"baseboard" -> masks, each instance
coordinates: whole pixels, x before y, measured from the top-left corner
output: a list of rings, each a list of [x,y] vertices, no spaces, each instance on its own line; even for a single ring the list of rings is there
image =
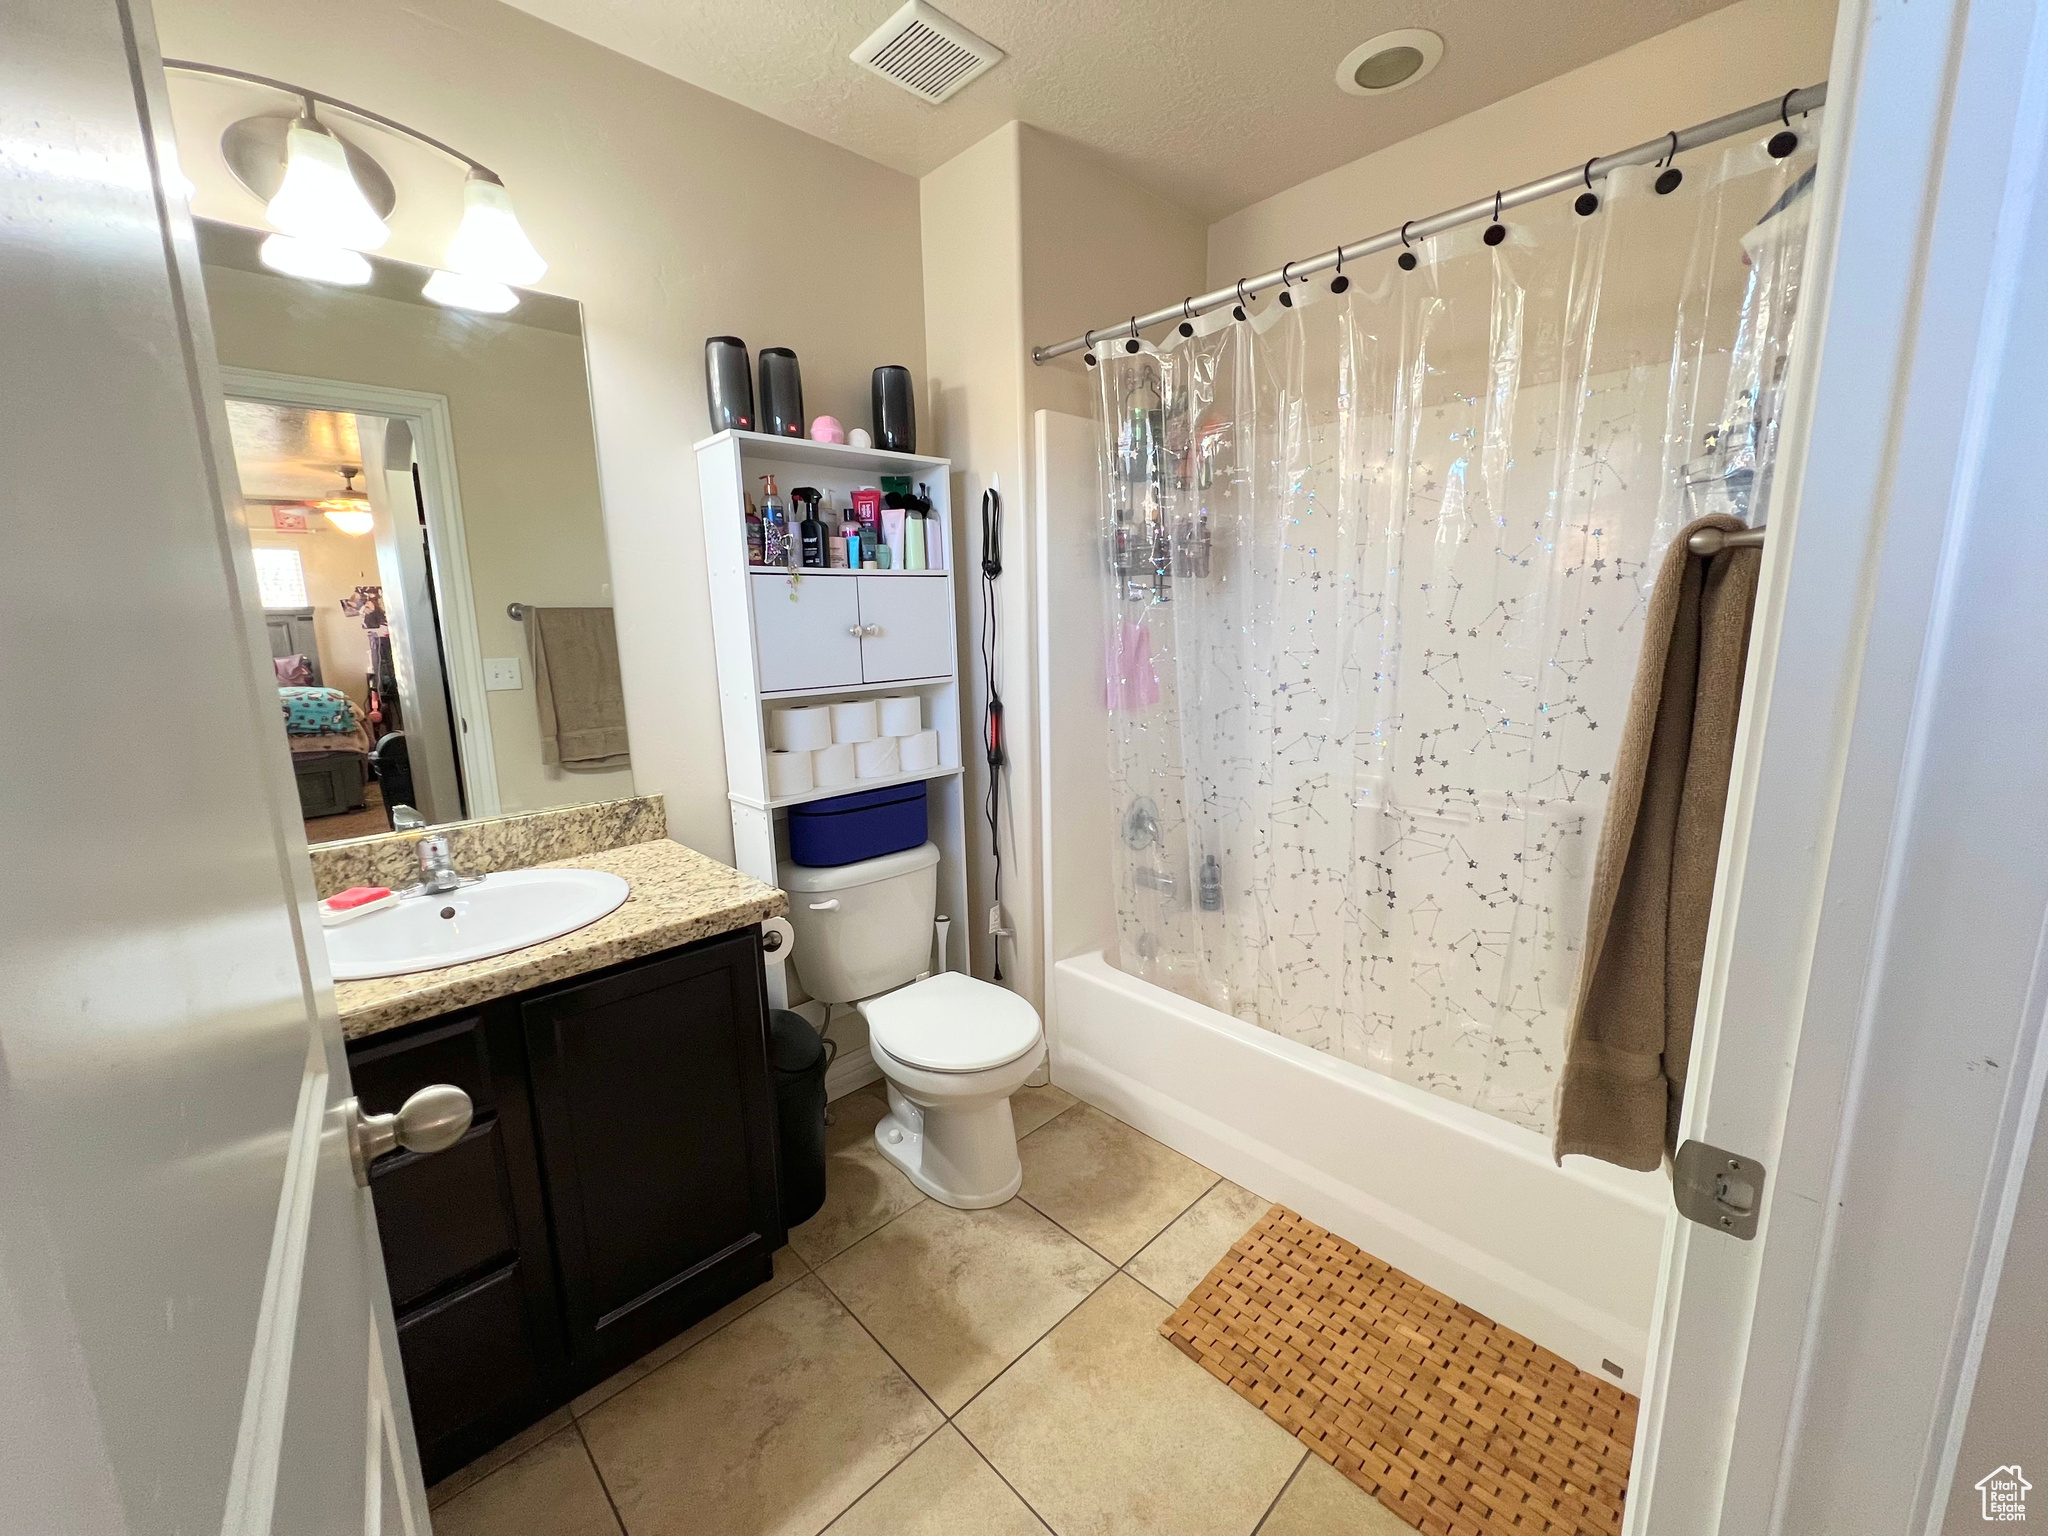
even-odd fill
[[[849,1050],[842,1050],[826,1074],[827,1101],[839,1098],[881,1078],[883,1074],[866,1047],[862,1046]]]

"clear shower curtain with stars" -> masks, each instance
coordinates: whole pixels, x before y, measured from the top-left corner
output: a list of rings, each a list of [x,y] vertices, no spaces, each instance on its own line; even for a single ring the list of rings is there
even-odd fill
[[[1099,344],[1105,698],[1111,729],[1118,965],[1264,1028],[1545,1134],[1577,975],[1590,871],[1655,571],[1676,531],[1707,510],[1763,520],[1801,274],[1817,122],[1787,157],[1748,141],[1614,174],[1585,214],[1569,196],[1508,213],[1499,236],[1477,224],[1366,261],[1194,321],[1162,342]]]

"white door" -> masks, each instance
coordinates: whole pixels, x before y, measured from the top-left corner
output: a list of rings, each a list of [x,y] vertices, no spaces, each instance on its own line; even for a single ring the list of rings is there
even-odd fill
[[[750,575],[761,692],[767,693],[852,686],[862,682],[860,616],[854,576]]]
[[[857,578],[861,631],[861,677],[867,683],[882,683],[940,676],[951,672],[954,653],[951,584],[943,574],[862,576]]]
[[[2042,938],[2048,895],[2048,691],[2040,686],[2048,635],[2048,494],[2039,465],[2048,405],[2048,10],[2024,0],[1850,0],[1840,14],[1817,191],[1805,340],[1789,381],[1784,444],[1681,1136],[1764,1165],[1760,1228],[1753,1241],[1675,1220],[1666,1252],[1626,1526],[1638,1534],[1936,1532],[1950,1492],[1996,1467],[1955,1465],[2002,1267],[2048,1263],[2042,1254],[2006,1250],[2042,1079]]]
[[[156,159],[168,125],[150,16],[135,0],[0,0],[0,503],[6,556],[0,563],[0,697],[8,721],[0,894],[0,1252],[0,1532],[424,1531],[427,1523],[370,1201],[350,1172],[349,1084],[258,615],[246,540],[222,516],[234,486],[191,225]]]

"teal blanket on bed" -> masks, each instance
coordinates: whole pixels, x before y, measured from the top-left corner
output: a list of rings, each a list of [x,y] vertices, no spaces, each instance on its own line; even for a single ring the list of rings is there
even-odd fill
[[[321,687],[285,686],[278,689],[288,734],[299,736],[351,733],[358,727],[357,709],[347,695],[336,689]]]

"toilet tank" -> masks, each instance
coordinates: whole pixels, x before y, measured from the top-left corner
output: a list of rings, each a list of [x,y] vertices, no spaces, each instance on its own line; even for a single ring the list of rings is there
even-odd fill
[[[931,967],[939,850],[928,841],[916,848],[826,869],[785,863],[780,866],[780,884],[789,897],[795,942],[792,958],[805,991],[826,1003],[855,1002],[908,983]]]

